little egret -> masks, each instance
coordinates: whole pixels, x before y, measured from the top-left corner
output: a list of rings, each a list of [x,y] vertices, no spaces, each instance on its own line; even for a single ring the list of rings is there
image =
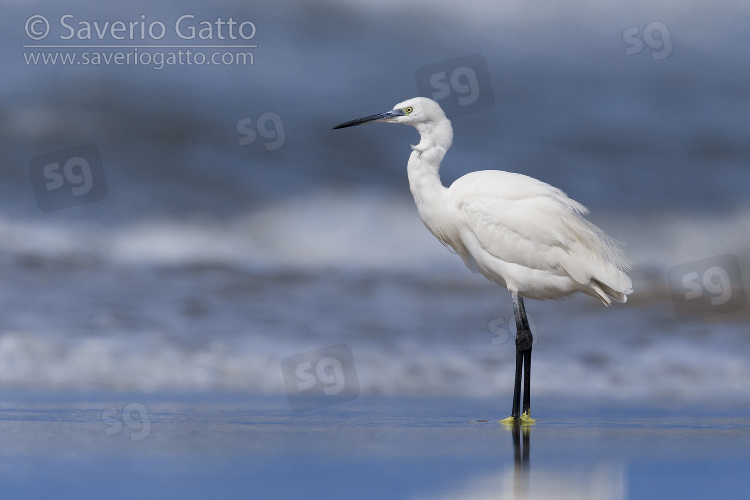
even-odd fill
[[[610,305],[612,300],[625,302],[633,284],[625,272],[630,266],[617,242],[583,217],[589,211],[555,187],[522,174],[491,170],[472,172],[460,178],[446,189],[439,178],[439,166],[452,142],[453,134],[451,124],[438,104],[429,98],[418,97],[397,104],[392,110],[343,123],[332,128],[337,129],[373,122],[401,123],[414,126],[420,134],[420,142],[412,150],[407,167],[410,188],[421,219],[429,231],[442,243],[461,257],[468,268],[511,291],[517,329],[516,338],[516,366],[512,412],[506,423],[532,423],[530,412],[530,369],[533,338],[526,315],[523,297],[540,300],[559,299],[579,291]],[[523,375],[523,412],[519,407]]]

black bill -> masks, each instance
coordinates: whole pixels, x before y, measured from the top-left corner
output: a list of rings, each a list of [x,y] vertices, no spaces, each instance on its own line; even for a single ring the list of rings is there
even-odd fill
[[[391,118],[394,118],[405,115],[401,110],[394,110],[389,111],[349,121],[335,126],[333,129],[337,129],[349,127],[380,120]]]

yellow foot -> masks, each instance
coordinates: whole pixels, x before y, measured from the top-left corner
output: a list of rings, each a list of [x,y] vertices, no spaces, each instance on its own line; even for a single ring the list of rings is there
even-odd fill
[[[530,417],[530,412],[528,411],[523,413],[517,422],[515,418],[511,416],[507,418],[500,421],[502,424],[511,426],[518,424],[525,426],[533,425],[537,421]]]

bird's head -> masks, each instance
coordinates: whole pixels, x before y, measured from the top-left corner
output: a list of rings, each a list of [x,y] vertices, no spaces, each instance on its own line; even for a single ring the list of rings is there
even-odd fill
[[[409,125],[416,126],[421,124],[440,121],[447,119],[438,103],[430,99],[422,97],[417,97],[402,102],[396,105],[392,110],[346,122],[332,128],[337,129],[344,128],[371,122],[401,123]]]

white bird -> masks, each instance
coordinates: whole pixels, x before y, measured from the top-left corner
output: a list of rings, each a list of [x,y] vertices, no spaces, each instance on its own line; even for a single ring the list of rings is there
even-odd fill
[[[530,363],[533,337],[528,324],[522,297],[541,300],[558,299],[580,291],[609,305],[612,301],[625,302],[632,289],[631,279],[624,273],[630,266],[617,242],[583,217],[588,211],[583,205],[571,199],[559,189],[526,175],[494,170],[472,172],[460,178],[446,189],[439,178],[439,166],[452,142],[453,133],[451,124],[438,104],[429,98],[418,97],[397,104],[393,110],[336,125],[337,129],[373,122],[400,123],[415,126],[421,137],[419,144],[413,147],[407,167],[410,188],[420,216],[427,229],[442,243],[460,256],[469,269],[508,289],[512,294],[516,324],[516,367],[513,404],[508,423],[533,423],[530,414]],[[523,413],[520,408],[522,371],[524,375]]]

